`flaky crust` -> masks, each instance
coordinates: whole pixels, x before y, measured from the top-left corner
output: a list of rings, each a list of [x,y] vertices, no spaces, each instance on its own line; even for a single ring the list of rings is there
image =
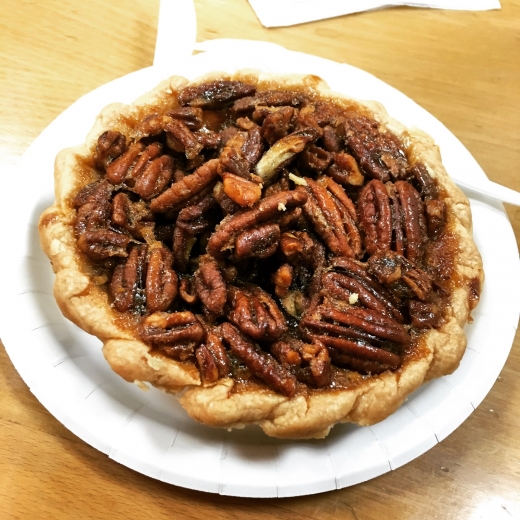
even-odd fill
[[[143,112],[152,113],[171,105],[172,93],[187,85],[189,80],[179,77],[172,77],[158,85],[155,89],[130,105],[111,104],[102,111],[83,145],[63,150],[55,160],[55,204],[42,214],[39,226],[42,248],[51,260],[56,277],[54,291],[57,302],[65,316],[84,330],[103,341],[103,353],[113,370],[129,382],[147,382],[168,392],[178,393],[180,402],[191,417],[207,425],[231,428],[257,423],[268,435],[283,438],[321,438],[326,436],[333,425],[339,422],[353,422],[366,426],[381,421],[396,410],[410,393],[427,380],[451,373],[457,368],[465,350],[466,340],[463,329],[478,299],[473,288],[482,286],[484,276],[480,255],[472,238],[470,209],[468,200],[449,177],[442,164],[439,151],[432,138],[421,131],[408,129],[390,117],[379,103],[369,102],[359,106],[402,140],[410,157],[424,164],[441,189],[447,209],[447,220],[450,232],[457,242],[454,271],[457,283],[448,299],[443,327],[424,332],[416,352],[405,357],[401,368],[394,372],[388,371],[376,376],[362,376],[351,387],[342,389],[310,390],[307,395],[297,394],[293,399],[276,393],[264,386],[251,384],[241,389],[231,378],[221,379],[214,385],[203,386],[197,369],[193,363],[175,361],[160,354],[146,346],[110,305],[105,282],[77,249],[73,227],[75,216],[72,200],[83,186],[98,179],[92,160],[98,136],[106,130],[117,130],[131,138],[135,133],[134,124]],[[317,91],[323,98],[344,99],[340,94],[331,92],[323,81],[313,76],[272,76],[251,71],[243,71],[238,75],[246,80],[254,77],[267,87],[271,84],[304,85]],[[216,73],[199,79],[196,83],[230,75]]]

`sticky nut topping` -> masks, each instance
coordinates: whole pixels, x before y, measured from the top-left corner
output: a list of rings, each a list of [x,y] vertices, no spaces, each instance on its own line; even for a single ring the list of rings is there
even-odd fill
[[[74,227],[80,252],[107,273],[107,287],[114,310],[137,320],[140,339],[162,355],[198,365],[203,383],[212,385],[220,378],[233,377],[243,383],[262,384],[289,397],[308,388],[338,387],[350,372],[368,375],[401,368],[403,355],[415,348],[422,331],[442,325],[442,292],[437,290],[438,271],[429,270],[428,251],[442,238],[446,228],[445,208],[434,180],[424,165],[415,161],[398,138],[381,127],[363,108],[320,98],[310,90],[265,89],[243,81],[220,80],[187,87],[172,96],[171,105],[162,113],[144,113],[131,138],[111,129],[100,135],[93,158],[100,180],[81,189],[75,197],[76,219]]]

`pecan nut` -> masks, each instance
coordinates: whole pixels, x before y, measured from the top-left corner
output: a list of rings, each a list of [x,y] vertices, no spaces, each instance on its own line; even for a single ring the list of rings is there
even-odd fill
[[[266,258],[274,254],[277,250],[281,234],[279,224],[269,223],[246,230],[239,234],[235,243],[235,258],[240,259],[253,257],[260,258]]]
[[[146,206],[144,201],[132,202],[126,193],[120,192],[112,199],[112,211],[110,220],[113,226],[120,229],[129,232],[134,238],[143,238],[144,228],[153,225],[153,215]]]
[[[205,310],[217,316],[222,315],[227,299],[227,288],[219,267],[216,261],[210,257],[202,257],[199,268],[195,273],[194,278],[195,290],[203,305]]]
[[[271,349],[273,356],[281,363],[283,367],[288,368],[299,380],[303,382],[319,388],[328,386],[331,382],[332,376],[331,360],[328,349],[321,343],[317,341],[312,344],[306,344],[300,341],[291,340],[290,342],[281,341],[274,344]]]
[[[200,373],[201,373],[202,379],[205,383],[212,383],[216,382],[219,376],[217,366],[214,358],[208,348],[203,344],[196,349],[195,354]]]
[[[409,300],[409,311],[411,319],[411,326],[421,329],[434,328],[440,325],[442,317],[441,307],[434,303],[423,302],[415,300]]]
[[[363,188],[358,201],[358,209],[360,225],[364,235],[364,246],[370,255],[392,250],[404,256],[412,262],[421,262],[424,255],[424,249],[427,236],[424,206],[419,194],[411,184],[405,181],[384,184],[378,180],[372,180]]]
[[[373,255],[380,251],[386,251],[390,250],[392,242],[392,214],[390,204],[390,200],[384,184],[378,180],[373,180],[365,185],[360,194],[358,201],[358,205],[359,223],[364,235],[363,243],[368,254]]]
[[[166,142],[169,148],[177,152],[184,153],[187,159],[193,159],[201,152],[204,147],[204,145],[200,143],[196,136],[182,120],[175,119],[171,118],[167,123],[164,128],[166,132]]]
[[[143,341],[147,344],[160,349],[169,356],[180,360],[184,360],[192,356],[196,347],[202,343],[205,333],[203,326],[197,319],[193,313],[186,311],[173,313],[157,312],[145,317],[140,326],[140,335]]]
[[[198,130],[203,127],[204,123],[203,118],[203,111],[201,108],[193,107],[181,107],[173,109],[167,112],[166,115],[174,119],[180,120],[184,122],[189,129],[193,131]]]
[[[272,277],[272,282],[275,287],[275,293],[278,297],[282,298],[288,294],[291,285],[293,280],[294,275],[294,271],[293,267],[289,264],[284,264],[279,267]]]
[[[95,159],[96,165],[99,169],[105,171],[110,163],[121,156],[127,150],[126,141],[126,137],[121,133],[116,131],[108,130],[100,135],[97,142]]]
[[[408,166],[405,154],[397,138],[389,132],[382,132],[379,128],[379,124],[375,120],[360,116],[347,119],[345,123],[346,142],[359,164],[363,172],[370,177],[385,182],[392,180],[405,178]]]
[[[251,112],[258,108],[258,106],[275,107],[287,106],[298,107],[308,99],[306,95],[292,91],[280,90],[270,90],[268,91],[258,92],[255,96],[249,95],[234,102],[232,109],[232,112],[237,114],[245,112]]]
[[[139,195],[145,200],[148,200],[160,194],[169,184],[172,178],[173,172],[172,173],[173,162],[170,156],[166,155],[162,155],[162,156],[149,162],[144,169],[138,176],[133,187],[133,191]]]
[[[252,206],[261,198],[262,190],[261,185],[233,174],[227,172],[223,174],[223,189],[226,195],[235,203],[242,207],[248,207]]]
[[[332,155],[324,149],[314,144],[311,144],[306,146],[302,153],[298,156],[298,166],[303,170],[318,173],[322,173],[330,164],[332,160]]]
[[[265,153],[257,164],[255,170],[257,175],[261,178],[263,182],[269,182],[282,168],[286,166],[294,159],[296,155],[303,151],[307,144],[316,140],[319,134],[313,129],[305,128],[305,129],[296,131],[286,136],[279,140]]]
[[[140,157],[145,147],[142,143],[134,143],[119,157],[108,165],[106,170],[107,174],[106,177],[109,182],[114,185],[119,185],[125,180],[132,168],[135,168],[139,158],[141,158],[141,162],[138,167],[138,171],[147,162],[149,158],[147,153]]]
[[[238,358],[244,362],[253,375],[275,390],[291,398],[296,393],[297,383],[295,376],[276,362],[272,356],[262,350],[255,348],[254,344],[244,338],[244,336],[232,325],[227,322],[221,325],[222,337],[229,345],[231,350]]]
[[[78,235],[85,231],[108,227],[112,208],[111,198],[112,192],[112,187],[107,181],[100,181],[88,185],[77,194],[74,200],[74,205],[77,209],[76,219],[74,229]]]
[[[212,356],[215,362],[219,379],[220,378],[227,377],[230,372],[230,361],[226,350],[219,336],[216,332],[208,332],[205,344],[205,346]]]
[[[374,255],[368,260],[368,271],[375,276],[379,282],[386,286],[396,298],[400,300],[417,298],[423,301],[428,300],[433,289],[432,278],[427,273],[405,258],[403,256],[393,252],[387,252]]]
[[[217,108],[223,105],[244,97],[253,95],[257,91],[255,86],[238,81],[219,80],[211,82],[187,87],[180,91],[178,98],[179,102],[182,106],[189,105],[190,107],[209,108]]]
[[[266,106],[264,109],[263,114],[261,110],[257,109],[253,114],[253,118],[257,121],[265,113],[261,129],[261,135],[266,140],[269,145],[273,145],[277,141],[287,136],[290,132],[290,127],[295,111],[293,107],[288,106],[284,106],[279,108],[269,110]]]
[[[352,259],[344,257],[340,257],[331,259],[331,266],[335,270],[322,275],[322,283],[325,290],[334,298],[349,302],[352,300],[359,303],[363,306],[389,316],[401,323],[404,323],[404,317],[399,307],[398,303],[390,292],[375,278],[368,273],[367,268],[367,264],[363,264]]]
[[[150,202],[150,210],[157,213],[165,213],[181,205],[208,187],[217,176],[218,159],[214,159],[206,162],[191,174],[184,177],[177,182]]]
[[[211,329],[207,331],[207,336],[205,341],[195,352],[196,358],[203,381],[210,384],[215,382],[220,378],[224,378],[230,376],[230,359],[222,341],[219,336],[218,329]]]
[[[353,156],[343,152],[333,154],[333,162],[329,168],[327,168],[326,173],[334,180],[340,184],[346,186],[362,186],[364,182],[364,177],[358,166],[356,161]]]
[[[228,250],[234,247],[235,240],[239,233],[245,230],[277,218],[281,215],[283,211],[290,210],[303,205],[307,199],[307,194],[303,188],[297,188],[296,190],[279,192],[269,197],[263,199],[250,209],[244,212],[240,212],[223,220],[217,230],[213,233],[208,242],[207,248],[207,252],[215,258],[223,258]]]
[[[174,257],[175,268],[184,273],[188,267],[191,251],[200,235],[211,228],[211,218],[208,216],[212,209],[216,207],[216,202],[213,197],[205,192],[200,194],[200,200],[195,199],[192,203],[183,208],[178,214],[173,235],[173,244],[172,248]]]
[[[128,235],[107,229],[95,229],[86,231],[79,236],[77,243],[79,249],[88,256],[91,260],[98,261],[104,260],[115,257],[124,257],[128,256],[127,249],[131,239]]]
[[[306,314],[301,320],[300,325],[312,341],[318,341],[329,348],[333,361],[354,370],[375,371],[379,368],[395,370],[401,365],[401,357],[396,350],[406,346],[411,342],[411,338],[405,328],[395,320],[374,310],[346,305],[336,306],[329,303],[319,305]],[[369,363],[363,368],[363,362]],[[356,360],[349,364],[350,359]]]
[[[115,268],[110,285],[110,292],[114,300],[114,306],[118,311],[123,312],[131,311],[142,312],[145,300],[144,281],[146,269],[146,260],[147,246],[137,246],[132,248],[125,263],[120,264]]]
[[[324,176],[318,182],[306,177],[308,199],[303,209],[305,214],[329,249],[334,255],[358,257],[361,251],[361,239],[356,224],[356,213],[352,202],[340,186],[328,177]]]
[[[230,321],[236,325],[244,334],[258,341],[275,340],[279,338],[287,329],[287,324],[280,310],[272,298],[264,291],[258,287],[254,287],[250,290],[240,289],[236,287],[230,287],[229,293],[232,310],[228,316]]]
[[[426,225],[424,207],[420,195],[411,184],[405,181],[396,181],[395,186],[400,202],[403,214],[403,229],[406,243],[404,256],[412,262],[421,262],[424,254],[424,246],[426,238]]]
[[[172,254],[165,246],[151,249],[149,254],[147,271],[146,276],[146,306],[148,311],[152,313],[167,310],[174,300],[177,295],[178,276],[172,268]]]

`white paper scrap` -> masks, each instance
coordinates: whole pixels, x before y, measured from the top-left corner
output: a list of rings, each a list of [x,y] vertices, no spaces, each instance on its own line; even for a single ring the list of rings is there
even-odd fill
[[[413,1],[399,0],[310,0],[248,0],[251,6],[264,27],[273,27],[288,26],[350,14],[365,11],[394,6],[407,6],[429,8],[457,10],[470,10],[471,11],[501,9],[500,0],[417,0]]]

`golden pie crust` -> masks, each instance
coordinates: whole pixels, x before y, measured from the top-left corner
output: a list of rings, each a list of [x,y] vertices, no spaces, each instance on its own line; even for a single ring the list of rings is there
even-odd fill
[[[425,331],[413,353],[405,356],[401,367],[394,372],[388,371],[378,375],[360,376],[347,387],[338,389],[309,389],[306,394],[298,393],[292,398],[279,394],[258,383],[240,387],[232,378],[219,379],[215,384],[203,385],[195,363],[176,361],[152,350],[111,306],[104,279],[77,248],[74,230],[75,211],[72,201],[81,188],[101,177],[92,164],[98,136],[107,130],[116,130],[130,137],[135,136],[135,124],[144,115],[162,111],[172,107],[172,93],[190,84],[186,78],[174,76],[162,82],[153,90],[130,105],[114,104],[107,106],[98,117],[84,144],[60,152],[55,161],[55,203],[42,214],[39,225],[42,248],[50,259],[56,276],[54,291],[58,305],[66,317],[87,332],[96,336],[103,342],[103,354],[115,372],[129,382],[147,382],[165,391],[177,394],[181,404],[192,418],[206,425],[234,428],[256,423],[270,436],[282,438],[323,438],[335,423],[348,422],[369,425],[385,419],[399,407],[408,395],[429,379],[452,373],[458,366],[466,348],[466,339],[463,328],[470,319],[470,312],[477,304],[484,277],[481,258],[472,237],[472,223],[469,202],[444,170],[438,148],[431,137],[419,130],[407,128],[391,118],[380,104],[368,101],[359,106],[402,141],[409,157],[423,163],[439,187],[447,209],[447,224],[451,239],[456,241],[451,288],[441,328]],[[301,85],[314,90],[324,99],[346,99],[341,95],[330,91],[322,80],[314,76],[274,76],[252,71],[242,71],[232,78],[227,74],[216,73],[197,79],[192,85],[217,78],[249,80],[253,78],[266,88],[282,85],[289,88]]]

